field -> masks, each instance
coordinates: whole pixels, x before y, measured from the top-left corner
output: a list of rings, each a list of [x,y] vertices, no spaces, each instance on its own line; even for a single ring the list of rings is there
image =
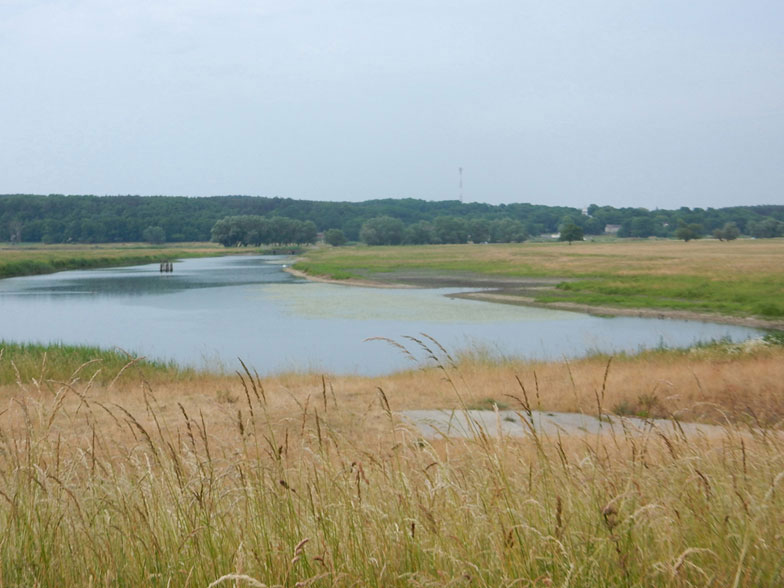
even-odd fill
[[[311,251],[294,267],[309,274],[337,279],[369,279],[379,281],[411,281],[415,276],[419,283],[439,284],[444,275],[462,275],[467,286],[478,278],[492,277],[509,281],[503,287],[503,293],[512,299],[515,294],[538,303],[566,303],[611,309],[645,309],[672,310],[760,318],[775,322],[784,318],[784,239],[722,241],[710,240],[683,242],[666,240],[565,243],[527,243],[511,245],[469,245],[327,248]],[[534,294],[527,288],[515,288],[514,279],[556,278],[562,282],[555,288],[538,289]]]
[[[179,586],[776,586],[784,584],[784,347],[780,333],[740,345],[716,343],[687,350],[658,349],[635,355],[597,356],[569,362],[530,362],[486,357],[480,350],[454,356],[426,336],[390,341],[383,352],[432,356],[432,364],[377,378],[289,372],[259,379],[251,365],[232,376],[204,373],[132,357],[122,351],[0,343],[0,586],[144,585]],[[497,256],[495,277],[529,277],[521,267],[526,257],[535,277],[589,277],[592,252],[606,256],[601,270],[609,275],[697,276],[707,280],[727,270],[729,279],[776,277],[782,243],[698,244],[616,244],[477,246],[484,256]],[[672,419],[667,425],[613,433],[545,436],[532,425],[523,438],[493,437],[478,428],[470,438],[423,437],[399,415],[409,409],[491,410],[512,409],[528,424],[533,410]],[[451,247],[315,251],[313,260],[339,258],[356,276],[389,279],[412,274],[406,258],[417,257],[427,272],[467,276],[488,275],[489,258],[471,259],[465,248]],[[720,426],[715,434],[687,434],[678,424],[688,420]]]
[[[28,244],[16,245],[0,244],[0,278],[50,273],[63,270],[82,269],[151,263],[180,258],[216,255],[224,255],[233,251],[211,243],[180,243],[168,245],[150,245],[135,243],[123,244],[69,245],[54,245]]]
[[[259,380],[251,370],[231,377],[186,372],[129,358],[119,370],[114,355],[75,365],[86,357],[33,347],[7,346],[0,365],[12,365],[0,383],[0,575],[3,585],[318,586],[528,585],[533,586],[778,586],[784,579],[784,445],[780,425],[784,409],[784,347],[777,344],[715,345],[690,351],[653,351],[638,356],[598,357],[567,363],[489,362],[479,355],[452,359],[428,339],[397,342],[408,347],[426,345],[438,360],[437,366],[374,379],[290,373]],[[495,405],[515,408],[524,420],[529,408],[670,417],[722,424],[722,434],[707,437],[682,435],[677,426],[621,435],[543,436],[532,429],[525,439],[491,438],[478,431],[471,439],[423,439],[395,415],[405,408],[491,408]]]

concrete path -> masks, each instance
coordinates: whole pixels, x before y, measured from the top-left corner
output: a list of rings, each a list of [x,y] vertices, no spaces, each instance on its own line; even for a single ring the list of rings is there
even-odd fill
[[[425,438],[432,439],[444,437],[470,437],[476,434],[480,429],[490,436],[496,436],[500,433],[511,436],[524,436],[530,434],[530,426],[525,423],[516,412],[507,410],[499,411],[485,411],[409,410],[398,413],[406,421],[415,427]],[[532,425],[538,434],[551,435],[591,435],[612,433],[622,435],[626,432],[630,434],[641,434],[657,429],[664,433],[677,432],[677,426],[673,421],[665,419],[648,419],[632,418],[603,415],[601,420],[593,416],[575,413],[532,411]],[[695,423],[679,423],[682,430],[687,434],[717,435],[724,432],[724,427]]]

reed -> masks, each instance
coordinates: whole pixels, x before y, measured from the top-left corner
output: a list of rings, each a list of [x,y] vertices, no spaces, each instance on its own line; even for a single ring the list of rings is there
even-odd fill
[[[0,422],[0,581],[3,585],[318,586],[474,585],[479,586],[779,586],[784,580],[784,539],[781,514],[784,510],[784,440],[780,426],[728,421],[717,437],[687,436],[675,424],[641,433],[547,438],[531,428],[526,438],[490,437],[479,427],[470,439],[425,440],[395,416],[400,404],[392,378],[372,380],[286,374],[264,379],[243,366],[232,380],[214,380],[229,391],[223,397],[187,386],[155,388],[144,378],[104,387],[74,377],[60,385],[44,385],[38,378],[4,388]],[[431,351],[434,364],[422,372],[455,407],[465,406],[476,393],[468,364],[448,355],[433,341],[419,336],[405,345]],[[529,387],[523,374],[508,402],[525,410],[548,393],[548,381],[539,374]],[[612,392],[615,359],[591,385],[593,403]],[[570,366],[577,396],[582,373]]]
[[[148,380],[170,382],[182,379],[191,379],[197,376],[196,370],[180,367],[173,362],[164,362],[140,357],[133,353],[119,348],[103,349],[97,347],[70,345],[59,343],[45,345],[33,343],[17,343],[0,341],[0,386],[16,383],[29,382],[33,380],[63,382],[76,378],[105,385],[113,381],[135,380],[141,377]]]

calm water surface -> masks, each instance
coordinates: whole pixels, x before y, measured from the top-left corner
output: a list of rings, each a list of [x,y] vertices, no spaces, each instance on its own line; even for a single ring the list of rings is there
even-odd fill
[[[427,333],[452,352],[476,348],[497,355],[544,359],[576,357],[593,352],[635,351],[660,345],[681,346],[723,338],[739,341],[761,334],[754,329],[686,321],[628,318],[600,318],[583,314],[447,298],[456,289],[389,289],[361,288],[311,282],[292,277],[282,269],[290,260],[278,257],[246,256],[176,261],[173,274],[160,274],[156,264],[124,268],[64,272],[48,275],[0,280],[0,339],[22,342],[59,342],[121,348],[150,357],[173,360],[193,367],[235,370],[238,356],[261,373],[303,369],[339,373],[381,374],[414,365],[398,349],[374,338],[389,338],[411,345],[402,337]]]

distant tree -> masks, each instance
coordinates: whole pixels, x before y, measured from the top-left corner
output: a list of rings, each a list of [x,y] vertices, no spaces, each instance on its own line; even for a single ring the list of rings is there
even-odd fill
[[[587,217],[574,208],[517,203],[494,205],[453,201],[428,202],[409,198],[376,200],[361,202],[322,202],[281,198],[230,196],[204,198],[119,196],[113,197],[12,194],[1,194],[0,199],[0,241],[93,242],[141,241],[146,227],[159,226],[164,230],[167,242],[206,240],[212,238],[229,246],[257,244],[293,243],[311,238],[311,228],[297,224],[311,220],[319,231],[340,228],[349,241],[358,240],[361,227],[368,219],[391,217],[402,222],[404,242],[438,242],[443,238],[449,242],[482,241],[515,241],[525,234],[552,234],[569,217],[586,235],[602,233],[606,224],[621,225],[625,234],[640,236],[651,234],[650,218],[653,222],[653,235],[673,237],[680,222],[701,225],[709,234],[733,221],[741,233],[761,238],[784,236],[784,205],[741,206],[717,209],[687,208],[651,211],[642,208],[589,205]],[[511,238],[508,225],[497,225],[502,221],[522,223],[524,231]],[[438,237],[418,223],[430,223],[432,228],[439,216],[458,220],[454,222],[438,221]],[[224,227],[215,224],[225,218],[235,219]]]
[[[299,221],[295,220],[294,235],[294,242],[298,244],[310,244],[315,242],[317,237],[318,231],[314,222],[309,220],[305,221]]]
[[[425,221],[419,221],[406,228],[404,240],[406,244],[416,245],[436,243],[438,242],[433,225],[429,222]]]
[[[360,233],[360,239],[368,245],[398,245],[403,241],[404,231],[404,226],[401,220],[388,216],[381,216],[370,219],[363,224]]]
[[[336,246],[335,247],[344,245],[347,241],[346,237],[342,230],[333,228],[326,231],[324,236],[325,242],[332,246]]]
[[[687,242],[694,239],[698,239],[702,237],[704,232],[703,228],[700,224],[694,223],[687,224],[681,220],[678,227],[675,231],[676,238],[681,239]]]
[[[749,223],[749,233],[756,238],[772,238],[784,236],[784,223],[773,218],[767,218],[763,220]]]
[[[280,216],[269,218],[257,215],[238,215],[223,218],[215,223],[211,231],[212,241],[220,243],[227,247],[234,246],[257,246],[261,244],[269,244],[312,243],[316,241],[317,229],[314,221],[302,221]]]
[[[713,236],[721,241],[729,241],[737,239],[740,234],[740,231],[737,226],[735,222],[727,222],[723,228],[718,228],[713,231]]]
[[[22,223],[17,220],[15,220],[9,223],[9,241],[13,244],[22,242],[22,230],[23,226]]]
[[[268,243],[285,244],[297,242],[297,228],[293,219],[283,216],[275,216],[270,219],[270,234],[268,239]]]
[[[468,221],[469,238],[474,243],[482,243],[490,241],[490,222],[485,219],[473,219]]]
[[[606,223],[600,219],[596,218],[588,218],[584,223],[583,228],[584,234],[599,235],[604,234],[605,230]]]
[[[468,241],[469,231],[465,220],[461,218],[453,216],[439,216],[434,219],[435,232],[438,239],[441,243],[465,243]]]
[[[231,233],[232,226],[230,221],[230,217],[223,218],[215,223],[211,230],[211,240],[227,247],[238,244],[236,240],[232,242],[233,235]]]
[[[637,216],[631,218],[628,223],[624,223],[619,231],[619,236],[625,237],[646,238],[655,234],[655,224],[653,219],[649,216]]]
[[[359,241],[359,233],[364,222],[364,219],[359,217],[350,217],[342,223],[341,229],[349,241]]]
[[[570,219],[565,222],[560,227],[559,241],[568,241],[569,245],[574,241],[583,241],[583,230]]]
[[[524,225],[519,221],[508,218],[492,221],[490,228],[491,237],[490,240],[495,243],[501,243],[522,242],[528,239],[529,235]]]
[[[166,234],[163,228],[159,226],[147,226],[142,233],[143,240],[149,243],[154,244],[160,244],[166,242]]]

